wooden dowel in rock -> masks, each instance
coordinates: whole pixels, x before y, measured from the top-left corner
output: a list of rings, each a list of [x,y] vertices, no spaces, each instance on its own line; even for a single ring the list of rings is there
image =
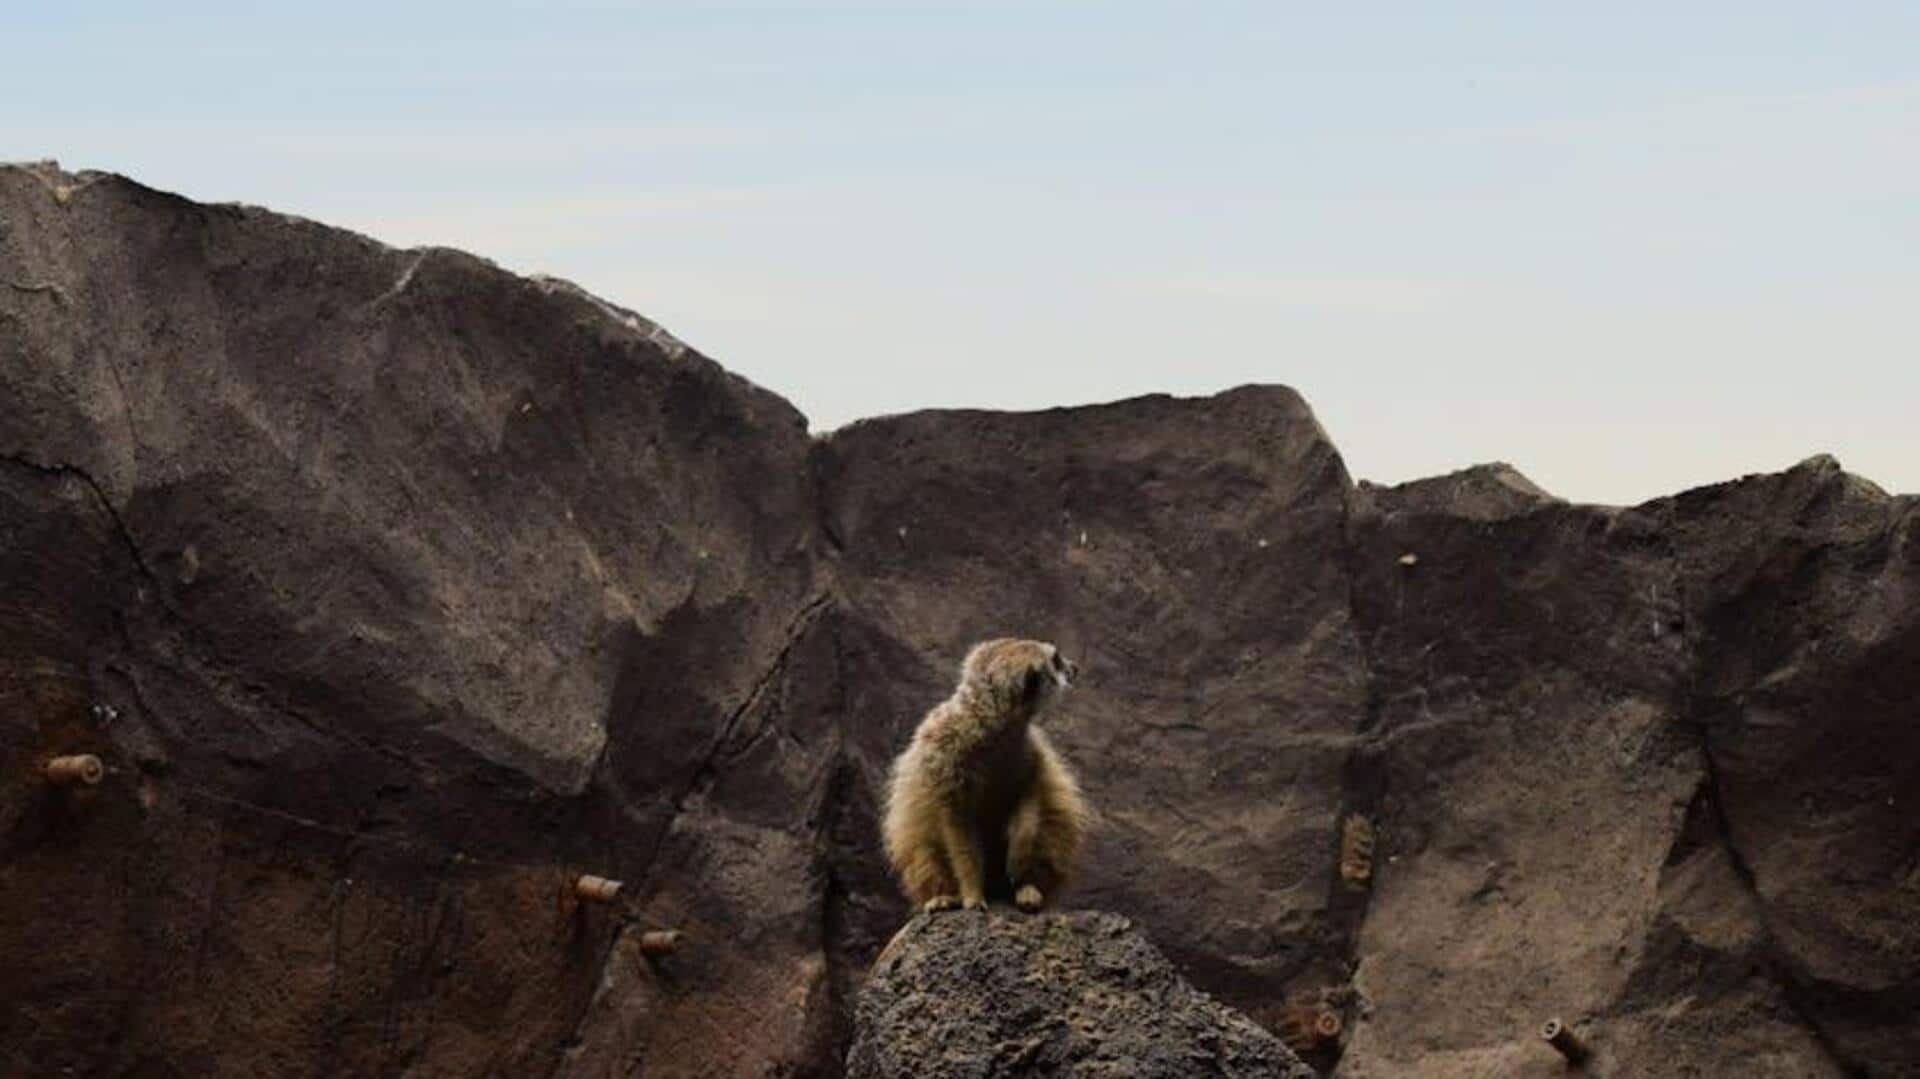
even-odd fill
[[[1588,1057],[1590,1052],[1587,1046],[1573,1034],[1571,1030],[1558,1018],[1551,1018],[1542,1025],[1541,1036],[1571,1064],[1582,1064]]]
[[[656,956],[670,954],[677,950],[682,934],[676,930],[656,930],[644,932],[640,939],[640,950],[643,955]]]
[[[105,770],[100,759],[92,754],[54,757],[44,766],[44,774],[49,781],[57,785],[68,786],[95,786],[104,778]]]
[[[617,896],[623,885],[618,881],[591,875],[582,875],[575,881],[574,892],[579,898],[598,902],[610,902]]]

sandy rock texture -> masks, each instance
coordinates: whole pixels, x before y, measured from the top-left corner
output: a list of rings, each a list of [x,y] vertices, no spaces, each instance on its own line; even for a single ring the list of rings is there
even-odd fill
[[[1387,488],[1354,480],[1300,396],[1280,386],[1021,414],[946,411],[873,419],[815,438],[797,412],[624,307],[451,250],[407,250],[253,207],[200,205],[114,175],[0,166],[0,972],[0,1075],[841,1075],[871,964],[909,916],[879,857],[876,820],[886,766],[976,638],[1009,633],[1055,639],[1084,672],[1050,730],[1103,817],[1069,906],[1124,915],[1192,986],[1276,1034],[1326,1012],[1340,1031],[1302,1056],[1344,1076],[1561,1075],[1538,1025],[1560,1016],[1595,1049],[1590,1075],[1920,1075],[1920,499],[1889,495],[1825,458],[1628,508],[1569,505],[1502,465]],[[1147,945],[1086,936],[1105,916],[1071,914],[960,945],[1084,955],[1059,969],[1097,978],[1102,949]],[[49,787],[42,762],[75,751],[98,754],[109,772],[95,788]],[[579,902],[570,882],[588,871],[625,882],[614,903]],[[643,932],[682,929],[674,954],[648,954]]]

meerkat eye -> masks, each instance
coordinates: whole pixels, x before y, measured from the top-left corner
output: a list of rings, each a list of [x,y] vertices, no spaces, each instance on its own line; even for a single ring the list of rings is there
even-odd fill
[[[1051,667],[1056,670],[1063,667],[1064,662],[1060,654],[1056,652],[1051,656],[1050,663]]]

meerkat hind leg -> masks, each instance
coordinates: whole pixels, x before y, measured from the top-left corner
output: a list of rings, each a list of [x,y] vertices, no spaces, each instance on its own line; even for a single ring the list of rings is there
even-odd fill
[[[923,835],[909,847],[910,852],[903,857],[900,868],[909,896],[920,902],[920,910],[931,912],[958,908],[960,899],[957,887],[941,850],[941,844],[937,836]]]
[[[941,821],[943,843],[946,849],[947,861],[960,892],[959,904],[966,909],[985,909],[982,857],[979,848],[968,828],[956,813],[948,812]]]
[[[1032,879],[1037,868],[1035,864],[1041,826],[1041,809],[1039,800],[1030,793],[1021,799],[1008,823],[1008,874],[1015,887],[1014,902],[1019,909],[1030,913],[1038,910],[1045,904],[1045,895]]]
[[[1065,885],[1066,871],[1079,840],[1079,822],[1070,780],[1064,782],[1044,766],[1021,798],[1008,823],[1008,874],[1015,888],[1014,901],[1020,909],[1031,912],[1042,908]]]

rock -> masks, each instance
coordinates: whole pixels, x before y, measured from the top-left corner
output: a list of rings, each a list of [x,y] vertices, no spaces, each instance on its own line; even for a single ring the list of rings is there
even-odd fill
[[[786,927],[820,924],[819,819],[807,815],[832,769],[834,740],[785,716],[792,657],[819,655],[810,441],[798,412],[630,315],[558,283],[523,279],[453,250],[396,251],[350,233],[252,208],[198,205],[112,175],[0,166],[0,702],[1,968],[10,971],[0,1041],[24,1071],[276,1074],[319,1066],[372,1075],[414,1062],[450,1073],[546,1073],[570,1050],[615,949],[621,914],[560,902],[567,882],[585,872],[629,882],[625,908],[701,942],[704,957],[661,1003],[619,1028],[663,1063],[652,1074],[714,1074],[753,1060],[832,1055],[818,1010],[794,1005],[752,1045],[715,1037],[746,1001],[786,993],[822,946]],[[54,751],[98,752],[114,771],[85,803],[49,801],[30,764]],[[673,972],[642,966],[615,980],[652,990]],[[89,719],[95,702],[119,711],[110,726]]]
[[[858,423],[834,433],[818,451],[849,691],[849,750],[861,785],[875,791],[927,705],[949,693],[965,642],[1004,633],[1053,639],[1083,667],[1079,685],[1047,724],[1100,816],[1072,902],[1133,916],[1191,977],[1259,1021],[1277,1027],[1289,987],[1344,982],[1352,902],[1330,885],[1330,846],[1346,794],[1346,767],[1367,710],[1365,667],[1351,616],[1345,550],[1349,480],[1336,450],[1299,395],[1280,387],[1248,387],[1205,400],[1153,396],[1101,406],[1030,413],[922,413]],[[864,955],[871,955],[901,917],[892,882],[880,876],[857,892]]]
[[[1479,520],[1497,520],[1561,502],[1507,463],[1492,463],[1390,487],[1360,481],[1358,487],[1362,502],[1383,501],[1388,512],[1432,514]]]
[[[1692,491],[1661,503],[1678,536],[1680,574],[1689,597],[1688,634],[1695,659],[1688,701],[1704,776],[1672,857],[1675,871],[1706,875],[1695,863],[1711,860],[1733,899],[1715,909],[1704,886],[1685,911],[1684,932],[1712,951],[1728,907],[1751,912],[1745,928],[1794,1015],[1827,1039],[1838,1063],[1886,1075],[1920,1076],[1920,728],[1920,498],[1894,498],[1821,456],[1783,473]],[[1720,850],[1690,845],[1701,833],[1714,836]]]
[[[428,731],[569,796],[582,790],[607,747],[606,719],[624,650],[689,602],[712,608],[751,592],[779,635],[805,588],[809,526],[804,420],[784,402],[737,379],[631,316],[564,286],[521,279],[470,255],[436,248],[401,253],[344,232],[250,208],[201,206],[105,174],[74,176],[68,205],[46,198],[47,176],[17,167],[0,170],[8,227],[0,246],[0,280],[8,282],[0,453],[85,474],[99,489],[154,573],[155,598],[226,653],[258,656],[275,670],[271,690],[299,707],[335,707],[411,739]]]
[[[1315,1074],[1270,1033],[1194,988],[1121,916],[1091,912],[1031,917],[997,910],[987,914],[920,915],[907,924],[879,959],[860,995],[847,1073],[850,1079],[937,1079],[941,1077],[1106,1076],[1140,1079],[1194,1079],[1205,1076],[1310,1079]]]
[[[1010,632],[1058,639],[1084,672],[1050,730],[1102,817],[1068,903],[1129,917],[1200,990],[1283,1034],[1340,1000],[1342,1030],[1309,1051],[1343,1076],[1559,1074],[1539,1024],[1565,1018],[1608,1074],[1916,1075],[1920,1005],[1920,765],[1920,499],[1891,496],[1825,458],[1625,509],[1567,504],[1501,465],[1391,487],[1355,482],[1300,396],[1279,386],[1013,415],[953,410],[874,419],[813,439],[798,413],[632,313],[553,279],[522,279],[458,251],[404,250],[256,208],[198,205],[113,175],[0,166],[0,863],[0,1043],[20,1074],[260,1075],[293,1072],[670,1076],[839,1074],[866,971],[908,913],[880,858],[876,823],[886,767],[975,638]],[[99,786],[52,788],[39,767],[60,754],[96,754],[108,770]],[[581,903],[570,887],[583,874],[625,882],[614,903]],[[642,946],[659,929],[684,933],[672,955]]]
[[[1556,1073],[1561,1061],[1534,1033],[1549,1016],[1607,1018],[1591,1038],[1603,1065],[1631,1074],[1683,1074],[1687,1064],[1714,1074],[1730,1043],[1773,1054],[1784,1074],[1822,1075],[1830,1065],[1812,1034],[1784,1015],[1776,987],[1731,972],[1686,1004],[1684,979],[1637,985],[1670,917],[1662,886],[1688,804],[1707,778],[1687,707],[1694,651],[1686,633],[1685,592],[1663,514],[1534,500],[1496,505],[1449,480],[1363,491],[1353,522],[1354,610],[1367,655],[1373,707],[1353,769],[1356,788],[1377,829],[1376,878],[1357,944],[1356,988],[1371,1006],[1346,1045],[1341,1074],[1360,1076]],[[1675,1006],[1701,1020],[1712,1014],[1716,1037],[1660,1044],[1664,1012]],[[1392,563],[1394,552],[1422,552],[1411,572]]]
[[[1906,1074],[1895,1063],[1920,1059],[1920,1024],[1895,1015],[1920,997],[1913,852],[1920,849],[1920,822],[1894,794],[1920,783],[1909,704],[1920,675],[1920,561],[1915,557],[1916,499],[1892,499],[1825,461],[1755,478],[1622,510],[1537,500],[1497,507],[1469,493],[1435,500],[1437,481],[1362,491],[1354,521],[1354,598],[1375,704],[1354,772],[1386,852],[1357,944],[1356,987],[1372,1005],[1343,1054],[1341,1074],[1464,1076],[1555,1067],[1555,1057],[1517,1040],[1530,1021],[1564,1013],[1591,1018],[1597,1066],[1623,1074],[1722,1074],[1737,1060],[1758,1075]],[[1393,551],[1421,550],[1417,570],[1393,565]]]

